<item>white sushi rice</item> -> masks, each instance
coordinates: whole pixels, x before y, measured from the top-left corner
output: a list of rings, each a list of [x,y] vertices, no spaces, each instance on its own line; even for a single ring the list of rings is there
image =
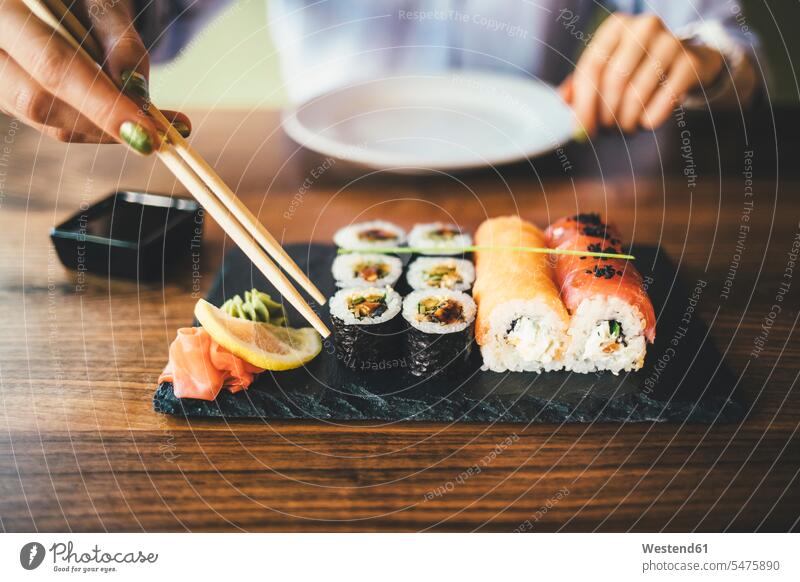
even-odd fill
[[[367,251],[370,249],[402,246],[406,241],[406,234],[404,230],[398,226],[388,221],[377,220],[353,224],[343,228],[336,232],[333,238],[334,243],[341,248]],[[373,241],[363,240],[359,238],[360,233],[371,230],[380,230],[395,234],[395,238],[388,240]]]
[[[332,266],[332,273],[338,287],[377,287],[394,286],[402,273],[402,262],[399,258],[383,254],[372,254],[352,253],[336,256]],[[356,273],[356,267],[365,264],[381,264],[386,265],[388,271],[387,275],[374,281],[367,281]]]
[[[566,369],[577,373],[589,373],[599,371],[610,371],[615,375],[623,371],[634,371],[642,367],[646,353],[646,340],[644,333],[646,322],[644,317],[636,307],[614,297],[595,296],[581,302],[572,317],[568,334],[571,342],[564,358]],[[618,322],[621,326],[623,343],[611,335],[609,324],[612,320]]]
[[[472,297],[462,292],[442,289],[426,290],[414,291],[406,296],[403,302],[403,317],[414,327],[426,333],[435,334],[441,334],[454,333],[462,331],[472,324],[476,315],[476,305]],[[451,324],[445,324],[430,322],[420,318],[418,306],[421,301],[433,297],[440,301],[451,299],[459,303],[463,310],[462,314],[464,321]]]
[[[543,302],[535,299],[509,301],[495,307],[489,317],[489,330],[483,340],[481,351],[484,363],[482,369],[497,372],[511,371],[515,372],[528,371],[538,372],[560,370],[564,364],[561,358],[566,346],[567,336],[567,328],[563,320]]]
[[[359,287],[341,289],[329,301],[331,315],[341,320],[348,325],[372,325],[389,321],[399,313],[402,307],[402,299],[399,294],[390,287]],[[348,308],[348,301],[351,297],[386,293],[386,309],[379,317],[358,319]]]
[[[471,261],[446,257],[421,257],[411,263],[408,269],[406,277],[411,288],[417,290],[435,288],[441,288],[440,284],[427,280],[426,274],[439,265],[444,265],[455,268],[462,281],[458,283],[454,283],[451,287],[443,287],[458,291],[468,291],[472,286],[475,279],[475,268]]]
[[[414,226],[409,234],[409,246],[414,247],[432,248],[434,250],[422,252],[421,254],[430,255],[456,255],[463,254],[463,250],[458,250],[463,247],[472,245],[472,237],[467,233],[463,233],[458,225],[442,222],[435,222],[431,223],[419,224]],[[431,233],[444,228],[456,231],[461,234],[455,235],[452,239],[444,240],[431,237]],[[453,247],[457,250],[450,251]]]

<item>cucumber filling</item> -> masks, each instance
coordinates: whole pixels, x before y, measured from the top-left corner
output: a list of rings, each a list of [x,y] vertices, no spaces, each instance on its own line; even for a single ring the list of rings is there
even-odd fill
[[[435,287],[453,289],[458,284],[462,283],[463,279],[460,275],[457,268],[454,266],[444,264],[436,266],[429,270],[423,272],[423,276],[426,283],[431,287]]]

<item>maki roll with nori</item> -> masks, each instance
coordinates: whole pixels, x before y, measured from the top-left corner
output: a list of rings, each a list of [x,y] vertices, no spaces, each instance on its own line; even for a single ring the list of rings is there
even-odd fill
[[[402,321],[399,316],[402,306],[402,300],[399,294],[390,287],[363,287],[341,289],[330,300],[330,309],[334,331],[334,342],[337,358],[347,367],[360,370],[383,369],[400,360],[401,356],[399,347],[400,341],[399,333],[402,329]]]
[[[377,220],[353,224],[343,228],[336,232],[333,238],[334,242],[338,247],[347,249],[368,251],[372,249],[402,246],[406,240],[406,233],[402,228],[388,221]]]
[[[333,263],[332,273],[338,287],[377,287],[394,286],[402,273],[402,263],[399,258],[382,254],[351,253],[344,255],[337,256]]]
[[[475,272],[474,265],[468,260],[445,257],[437,257],[433,258],[423,257],[414,261],[409,267],[406,278],[411,288],[417,290],[437,288],[459,291],[467,291],[471,288],[475,278]]]
[[[451,374],[464,369],[470,355],[473,338],[473,324],[476,313],[476,305],[470,296],[462,292],[443,289],[431,289],[411,292],[403,301],[403,317],[410,324],[406,337],[406,353],[409,371],[416,376],[432,376],[437,373]]]
[[[472,245],[472,239],[470,235],[464,232],[455,224],[439,222],[419,224],[414,226],[409,235],[409,246],[430,249],[419,253],[427,255],[457,255],[464,254],[463,248]]]

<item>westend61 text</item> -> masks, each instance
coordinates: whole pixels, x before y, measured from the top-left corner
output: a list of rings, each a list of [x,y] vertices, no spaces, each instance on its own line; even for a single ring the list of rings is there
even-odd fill
[[[664,545],[646,544],[642,544],[643,553],[671,553],[675,554],[692,553],[708,553],[708,548],[707,544],[703,544],[695,543],[696,544],[680,545],[674,545],[668,544]]]

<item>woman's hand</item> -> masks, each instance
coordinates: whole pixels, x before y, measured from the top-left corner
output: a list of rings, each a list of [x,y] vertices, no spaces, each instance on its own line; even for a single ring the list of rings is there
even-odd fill
[[[722,69],[723,61],[720,53],[708,47],[687,45],[673,35],[659,18],[653,15],[634,16],[616,13],[605,20],[578,61],[575,71],[561,87],[562,95],[572,106],[586,133],[591,136],[601,127],[619,126],[624,132],[632,132],[641,127],[651,129],[658,127],[667,120],[672,110],[688,92],[700,86],[707,86],[716,79]]]
[[[0,0],[0,106],[1,110],[48,135],[63,141],[104,143],[122,141],[139,153],[150,154],[159,142],[155,124],[143,111],[141,97],[146,96],[149,67],[147,53],[139,36],[133,27],[129,0],[77,0],[72,7],[73,12],[99,43],[103,54],[102,69],[109,78],[102,74],[97,64],[74,48],[47,25],[32,14],[21,0]],[[163,112],[183,134],[189,134],[189,122],[186,116],[172,112]],[[119,88],[127,78],[128,95],[121,93]]]

